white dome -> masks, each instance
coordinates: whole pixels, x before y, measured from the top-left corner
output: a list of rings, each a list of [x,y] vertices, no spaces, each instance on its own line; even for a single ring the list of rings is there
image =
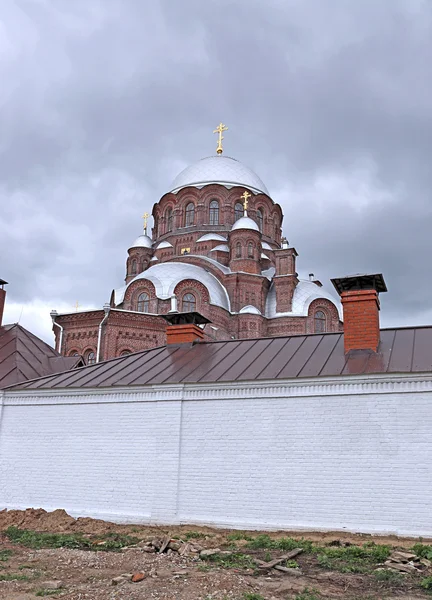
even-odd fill
[[[242,217],[236,221],[232,227],[231,231],[242,229],[247,229],[257,231],[259,231],[259,228],[257,224],[250,217],[244,216]]]
[[[149,236],[143,234],[136,238],[136,239],[131,247],[131,248],[142,247],[147,248],[151,248],[152,246],[152,242]]]
[[[230,309],[230,301],[227,291],[217,278],[203,268],[188,263],[178,262],[165,262],[151,267],[134,278],[124,289],[118,292],[117,299],[119,303],[123,301],[124,296],[124,292],[131,283],[141,279],[150,281],[154,284],[157,297],[161,299],[169,299],[173,294],[175,288],[180,281],[187,279],[192,279],[198,281],[206,287],[210,296],[210,303],[221,307],[229,311]]]
[[[228,188],[236,186],[245,187],[256,193],[264,193],[269,195],[267,188],[258,176],[250,169],[235,159],[225,156],[219,155],[205,158],[185,168],[174,180],[170,192],[175,193],[185,187],[191,186],[199,188],[214,183],[223,185]]]

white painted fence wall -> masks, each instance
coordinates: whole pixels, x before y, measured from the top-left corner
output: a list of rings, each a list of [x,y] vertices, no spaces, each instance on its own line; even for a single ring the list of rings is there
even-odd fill
[[[43,393],[4,393],[0,398],[0,508],[40,507],[50,510],[62,507],[74,516],[91,516],[123,522],[200,523],[241,528],[325,529],[432,536],[432,381],[426,378],[374,378],[359,383],[352,379],[320,382],[306,381],[282,385],[199,386],[144,388],[140,391],[77,392],[59,395]]]

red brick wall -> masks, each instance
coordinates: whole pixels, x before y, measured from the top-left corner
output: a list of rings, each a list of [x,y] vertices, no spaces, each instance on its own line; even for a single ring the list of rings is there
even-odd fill
[[[344,336],[345,352],[352,350],[362,350],[369,349],[376,352],[378,347],[380,337],[379,324],[379,302],[376,290],[356,290],[342,293],[341,298],[344,314]]]

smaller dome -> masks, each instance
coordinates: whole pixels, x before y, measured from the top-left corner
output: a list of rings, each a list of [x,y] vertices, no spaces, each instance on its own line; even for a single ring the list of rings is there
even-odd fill
[[[247,216],[242,217],[236,221],[232,227],[231,231],[242,229],[246,229],[250,230],[259,231],[259,228],[257,224],[251,218]]]
[[[152,242],[149,236],[145,235],[146,234],[141,234],[134,242],[131,247],[132,248],[142,247],[147,248],[151,248],[152,246]]]
[[[241,314],[256,314],[261,315],[261,313],[259,310],[259,309],[252,305],[246,305],[248,306],[244,306],[239,312]]]
[[[171,248],[173,247],[172,244],[166,241],[162,241],[157,245],[156,250],[167,248]]]

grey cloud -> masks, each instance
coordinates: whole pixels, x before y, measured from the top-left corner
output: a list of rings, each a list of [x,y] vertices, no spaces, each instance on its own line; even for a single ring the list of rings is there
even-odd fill
[[[170,181],[183,166],[215,151],[214,127],[222,118],[230,127],[226,137],[226,151],[255,169],[284,208],[286,233],[299,251],[299,268],[316,273],[326,284],[331,276],[363,270],[383,270],[390,292],[383,300],[383,312],[392,323],[405,322],[408,311],[417,319],[428,310],[431,209],[432,83],[429,72],[432,49],[432,6],[422,0],[364,0],[355,4],[339,0],[286,0],[230,2],[112,0],[108,2],[24,0],[0,6],[0,76],[3,83],[0,93],[0,227],[1,276],[12,282],[8,293],[20,303],[36,298],[54,302],[78,298],[82,304],[102,304],[122,281],[127,247],[140,231],[140,217],[169,187]],[[331,191],[325,193],[315,182],[331,181]],[[365,180],[368,197],[363,203],[358,195]]]

